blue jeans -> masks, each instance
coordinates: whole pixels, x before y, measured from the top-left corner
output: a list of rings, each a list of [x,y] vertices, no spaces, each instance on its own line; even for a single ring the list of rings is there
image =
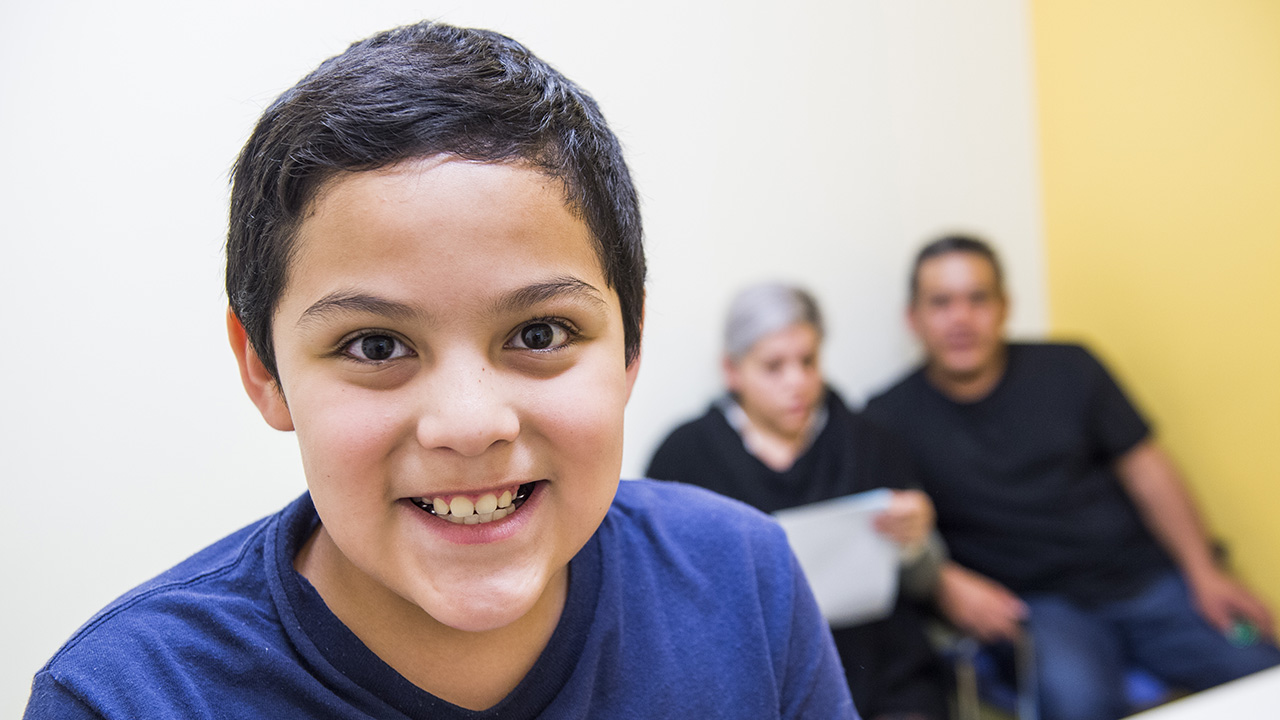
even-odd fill
[[[1024,598],[1030,609],[1028,628],[1035,644],[1041,720],[1103,720],[1128,715],[1123,679],[1127,668],[1138,666],[1176,687],[1197,691],[1280,664],[1280,650],[1264,641],[1238,648],[1207,623],[1194,608],[1182,576],[1175,572],[1161,577],[1136,596],[1086,609],[1056,595],[1030,596]]]

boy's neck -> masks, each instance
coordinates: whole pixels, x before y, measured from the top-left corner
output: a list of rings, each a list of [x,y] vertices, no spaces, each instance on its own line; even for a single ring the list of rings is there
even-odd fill
[[[511,625],[484,632],[466,632],[440,623],[417,606],[373,580],[346,561],[321,525],[295,557],[295,568],[310,581],[335,616],[376,655],[417,687],[443,700],[470,710],[485,710],[499,703],[523,680],[545,648],[560,619],[568,593],[568,567],[561,570],[531,610]]]

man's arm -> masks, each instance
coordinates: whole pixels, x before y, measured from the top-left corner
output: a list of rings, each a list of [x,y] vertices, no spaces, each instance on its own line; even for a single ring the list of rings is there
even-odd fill
[[[1115,469],[1124,487],[1134,501],[1147,527],[1178,564],[1190,587],[1200,613],[1215,627],[1225,633],[1237,619],[1247,619],[1268,637],[1274,636],[1272,619],[1265,605],[1224,572],[1214,560],[1203,524],[1178,470],[1169,456],[1148,438],[1116,460]]]
[[[984,643],[1017,639],[1020,635],[1022,622],[1026,619],[1028,611],[1024,602],[1004,586],[989,578],[948,560],[940,571],[936,603],[945,618],[959,629],[976,637]]]

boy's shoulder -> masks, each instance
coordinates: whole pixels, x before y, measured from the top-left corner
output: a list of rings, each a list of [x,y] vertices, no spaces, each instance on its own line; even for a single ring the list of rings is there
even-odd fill
[[[791,575],[793,559],[784,531],[772,517],[744,503],[703,488],[681,482],[646,480],[623,480],[611,509],[602,526],[602,531],[616,537],[618,550],[633,555],[630,562],[668,562],[674,558],[683,558],[703,567],[709,562],[724,566],[770,568],[783,576]]]
[[[145,716],[174,705],[174,699],[199,704],[208,694],[188,692],[192,681],[207,689],[221,682],[234,687],[238,653],[245,648],[276,649],[285,644],[285,630],[277,611],[272,589],[273,543],[282,521],[308,509],[305,496],[278,513],[255,522],[211,544],[175,566],[117,598],[80,627],[37,674],[29,710],[39,707],[45,694],[51,707],[69,697],[108,716]],[[196,716],[209,708],[186,707]]]
[[[594,667],[601,678],[627,677],[625,692],[617,687],[594,699],[604,706],[623,708],[623,696],[645,704],[644,716],[679,717],[855,717],[827,626],[818,611],[781,527],[769,516],[745,504],[699,487],[671,481],[628,480],[621,482],[613,504],[590,547],[598,549],[602,583],[593,610],[592,631],[581,652],[580,665]],[[734,698],[733,706],[725,706],[724,697]]]
[[[260,577],[266,533],[276,516],[272,516],[253,523],[211,544],[164,572],[130,590],[110,603],[79,628],[53,658],[52,663],[103,633],[115,633],[120,624],[146,626],[175,606],[200,600],[206,600],[224,594],[227,584],[235,584],[246,574]]]
[[[631,522],[649,527],[664,527],[676,532],[685,531],[702,534],[709,528],[722,536],[725,532],[756,533],[776,533],[778,537],[785,539],[780,528],[770,516],[742,502],[694,485],[675,481],[643,480],[622,480],[612,508]]]

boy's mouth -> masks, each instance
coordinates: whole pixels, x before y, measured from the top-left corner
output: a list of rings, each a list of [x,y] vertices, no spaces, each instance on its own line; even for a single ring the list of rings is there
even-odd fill
[[[456,524],[482,524],[499,520],[513,513],[523,505],[535,488],[536,482],[521,484],[514,491],[506,489],[500,493],[486,493],[477,497],[462,495],[411,498],[412,502],[423,510],[435,516]]]

